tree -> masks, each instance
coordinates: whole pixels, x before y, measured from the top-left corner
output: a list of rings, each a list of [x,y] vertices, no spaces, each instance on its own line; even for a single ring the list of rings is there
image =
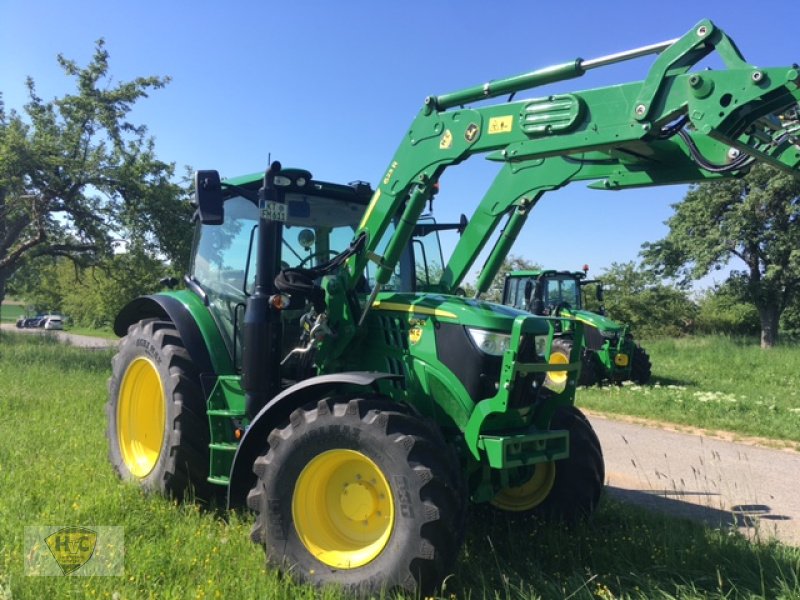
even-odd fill
[[[174,274],[164,262],[139,250],[132,250],[127,252],[110,255],[95,265],[83,267],[64,257],[41,257],[28,261],[17,272],[10,282],[9,291],[20,297],[24,297],[35,312],[59,312],[67,316],[73,323],[95,328],[110,326],[121,309],[130,299],[157,291],[161,287],[159,279]]]
[[[647,263],[656,267],[666,276],[680,276],[685,281],[697,279],[728,264],[731,260],[742,263],[745,269],[732,271],[731,277],[745,281],[745,296],[757,309],[760,321],[762,349],[772,347],[777,341],[781,314],[797,298],[800,286],[800,182],[790,176],[765,165],[757,165],[743,178],[703,183],[691,188],[682,202],[674,205],[676,212],[667,222],[671,230],[664,239],[644,246],[643,254]]]
[[[537,263],[516,255],[510,254],[504,260],[485,295],[485,299],[492,302],[502,302],[505,279],[507,274],[512,271],[521,270],[536,270],[541,268]]]
[[[603,281],[605,290],[605,307],[609,316],[618,321],[628,324],[637,335],[680,335],[691,331],[696,311],[696,307],[688,297],[687,292],[679,286],[664,284],[655,272],[633,262],[614,263],[600,275],[599,279]]]
[[[33,79],[28,79],[29,102],[24,106],[24,117],[13,110],[8,114],[0,103],[0,302],[4,298],[7,280],[25,263],[35,258],[64,256],[85,265],[98,263],[122,248],[134,248],[151,256],[185,261],[189,246],[191,209],[183,199],[183,190],[172,181],[174,166],[155,157],[154,142],[143,125],[135,125],[128,120],[133,105],[151,91],[165,86],[169,78],[140,77],[128,82],[114,83],[108,73],[108,53],[101,39],[96,45],[92,60],[84,69],[59,54],[58,62],[68,76],[74,79],[77,90],[46,103],[37,94]]]

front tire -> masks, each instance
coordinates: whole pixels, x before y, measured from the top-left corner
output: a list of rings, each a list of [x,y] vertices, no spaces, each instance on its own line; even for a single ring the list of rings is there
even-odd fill
[[[600,443],[588,420],[580,410],[572,406],[562,406],[557,409],[551,421],[551,429],[565,429],[569,431],[569,458],[547,463],[537,464],[530,478],[519,486],[501,490],[491,503],[495,508],[516,514],[573,523],[590,516],[596,508],[604,486],[604,463]]]
[[[275,429],[268,438],[269,450],[254,462],[257,483],[248,496],[248,506],[258,514],[250,537],[265,547],[267,562],[315,585],[335,583],[351,594],[373,594],[397,588],[426,595],[442,582],[456,559],[463,532],[464,503],[460,473],[444,440],[434,428],[384,398],[338,400],[329,398],[294,411],[285,427]]]
[[[206,419],[205,404],[196,370],[173,323],[156,319],[145,319],[130,326],[128,333],[120,342],[118,352],[112,360],[112,375],[109,381],[109,399],[106,406],[108,424],[107,435],[110,461],[121,478],[137,482],[143,489],[181,498],[191,489],[198,498],[210,497],[211,485],[207,482],[209,433]]]

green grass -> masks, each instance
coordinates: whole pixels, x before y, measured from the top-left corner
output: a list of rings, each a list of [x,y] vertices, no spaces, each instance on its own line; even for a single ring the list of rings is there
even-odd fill
[[[252,519],[247,513],[219,513],[142,494],[136,486],[118,481],[106,458],[104,405],[111,352],[64,347],[46,338],[0,332],[0,509],[0,598],[31,598],[343,598],[336,590],[314,591],[264,568],[262,551],[247,539]],[[520,528],[503,519],[493,521],[475,513],[454,573],[447,581],[442,598],[502,599],[683,598],[800,598],[800,550],[773,543],[753,544],[737,534],[644,512],[606,498],[592,522],[575,530],[532,524]],[[45,525],[123,526],[125,537],[125,575],[121,577],[26,577],[23,571],[23,527]]]
[[[723,430],[745,435],[800,442],[800,345],[786,345],[762,351],[755,340],[739,340],[719,336],[650,340],[642,344],[650,354],[653,365],[653,378],[646,386],[633,385],[580,388],[577,401],[580,406],[608,413],[630,415],[702,428]]]
[[[3,302],[0,312],[0,321],[13,323],[17,321],[17,319],[25,315],[25,308],[22,304]]]

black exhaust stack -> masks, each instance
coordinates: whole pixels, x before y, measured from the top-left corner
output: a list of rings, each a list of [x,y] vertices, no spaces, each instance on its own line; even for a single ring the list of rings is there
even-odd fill
[[[274,180],[281,170],[281,164],[275,160],[266,171],[262,187],[259,191],[259,222],[257,248],[256,284],[254,294],[248,298],[244,321],[242,368],[242,385],[246,400],[246,414],[251,420],[280,390],[280,367],[281,327],[279,311],[271,306],[269,300],[274,293],[274,280],[279,271],[282,236],[282,222],[268,219],[266,208],[270,202],[285,203],[285,192],[274,185]]]

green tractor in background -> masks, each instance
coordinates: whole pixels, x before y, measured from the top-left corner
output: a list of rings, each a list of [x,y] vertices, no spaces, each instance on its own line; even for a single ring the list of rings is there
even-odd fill
[[[588,266],[582,271],[529,270],[508,272],[504,285],[503,304],[544,316],[563,316],[582,322],[585,341],[579,384],[588,386],[606,382],[620,383],[629,380],[639,384],[646,384],[651,378],[651,363],[648,353],[634,341],[627,325],[619,323],[608,317],[602,304],[604,294],[602,281],[587,278]],[[589,310],[586,306],[586,286],[594,286],[597,310]]]
[[[477,295],[486,292],[534,206],[545,193],[579,180],[610,190],[734,177],[757,159],[798,175],[797,119],[780,119],[796,110],[800,96],[798,67],[762,68],[747,64],[732,41],[709,21],[703,21],[681,38],[591,60],[582,59],[426,99],[374,189],[363,183],[344,185],[315,180],[309,172],[272,163],[265,173],[224,180],[213,169],[195,174],[197,217],[192,259],[183,289],[136,298],[120,311],[113,328],[123,338],[114,359],[107,406],[109,457],[118,474],[146,489],[174,496],[226,497],[229,507],[248,507],[255,513],[251,539],[264,549],[268,564],[312,585],[336,584],[353,594],[377,594],[396,587],[424,596],[435,590],[452,570],[464,537],[468,504],[484,504],[506,517],[551,516],[572,521],[594,512],[605,482],[601,445],[587,418],[575,406],[575,389],[581,364],[582,321],[561,316],[544,316],[456,294],[490,240],[495,240],[476,283]],[[419,222],[424,209],[431,209],[442,174],[478,154],[503,164],[495,180],[467,222],[448,261],[443,260],[434,225]],[[588,70],[648,54],[660,54],[643,81],[533,99],[512,99],[517,92],[583,75]],[[725,64],[724,70],[692,72],[688,70],[716,49]]]

